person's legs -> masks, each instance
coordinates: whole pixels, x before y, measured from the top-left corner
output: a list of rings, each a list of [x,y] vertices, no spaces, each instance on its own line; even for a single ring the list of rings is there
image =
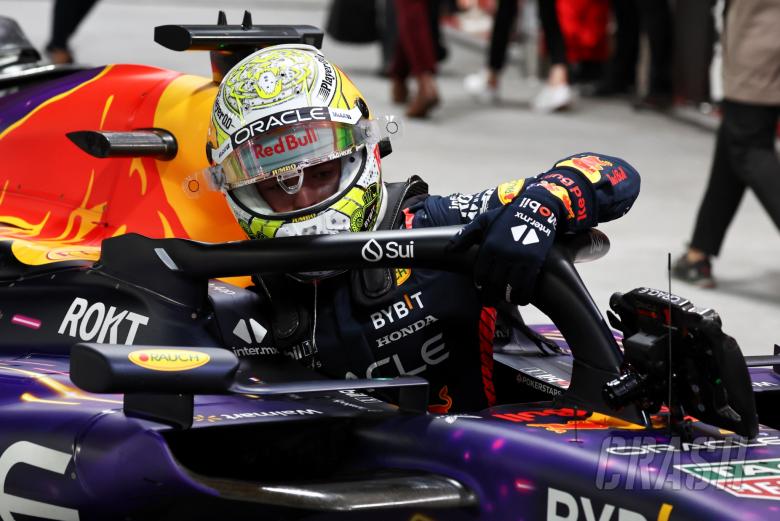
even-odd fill
[[[639,20],[635,0],[613,0],[612,5],[616,24],[615,39],[615,50],[610,62],[606,80],[600,93],[607,94],[630,92],[634,88],[636,77],[636,68],[639,50]]]
[[[688,259],[693,262],[703,258],[718,255],[727,230],[735,215],[744,193],[746,186],[737,176],[732,165],[729,152],[730,142],[728,127],[730,123],[725,115],[718,131],[709,180],[698,213],[694,230],[690,244]]]
[[[641,27],[647,34],[650,52],[649,85],[647,97],[649,103],[658,105],[659,109],[671,103],[673,91],[671,73],[672,69],[673,37],[673,28],[671,11],[667,0],[636,0],[640,18]]]
[[[710,258],[719,254],[728,228],[732,221],[747,187],[752,189],[776,226],[780,229],[780,165],[774,147],[775,135],[780,107],[755,105],[723,100],[723,118],[718,133],[709,183],[701,204],[689,249],[675,264],[675,275],[691,282],[709,286],[715,285],[710,270]]]
[[[418,85],[417,95],[407,109],[407,117],[425,117],[430,109],[438,103],[438,89],[435,81],[436,59],[434,45],[430,32],[428,19],[427,4],[426,0],[396,0],[396,13],[399,30],[398,41],[408,64],[411,75],[415,77]]]
[[[46,49],[50,54],[53,61],[61,63],[73,61],[68,46],[68,42],[78,26],[98,0],[56,0],[54,4],[51,37]]]
[[[544,34],[545,43],[550,59],[550,67],[547,79],[546,85],[533,101],[533,109],[542,112],[550,112],[568,107],[573,100],[572,90],[569,86],[568,67],[565,42],[557,13],[556,0],[538,0],[538,7],[540,20]]]
[[[498,102],[498,89],[500,76],[506,61],[506,56],[510,38],[515,25],[518,12],[518,0],[499,0],[493,19],[493,24],[487,61],[487,69],[464,77],[464,86],[467,91],[478,100],[484,102]]]
[[[734,170],[739,179],[750,187],[776,226],[780,231],[780,162],[774,147],[780,107],[750,104],[727,100],[723,102],[724,120],[729,119],[729,151]]]
[[[551,66],[562,65],[567,66],[566,49],[565,42],[560,25],[556,8],[556,0],[538,0],[538,7],[540,20],[544,33],[544,39],[550,58]]]
[[[509,44],[511,33],[514,27],[518,11],[518,0],[499,0],[497,8],[494,15],[488,59],[489,74],[488,81],[491,86],[496,87],[498,82],[498,76],[505,65],[507,49]]]

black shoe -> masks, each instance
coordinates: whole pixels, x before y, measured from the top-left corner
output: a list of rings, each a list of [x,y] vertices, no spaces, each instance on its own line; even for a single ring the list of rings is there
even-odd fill
[[[703,288],[713,288],[717,285],[712,275],[712,268],[709,258],[693,262],[688,261],[686,253],[676,260],[672,267],[672,276],[677,279],[690,283]]]

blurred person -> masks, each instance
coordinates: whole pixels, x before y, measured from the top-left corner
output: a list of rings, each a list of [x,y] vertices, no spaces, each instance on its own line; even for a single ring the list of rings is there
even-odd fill
[[[647,92],[633,103],[635,108],[664,110],[672,106],[673,96],[672,67],[673,55],[673,37],[672,14],[668,0],[612,0],[612,8],[616,27],[615,31],[614,48],[603,79],[594,93],[598,96],[608,96],[626,94],[636,94],[636,83],[640,37],[642,33],[647,35],[649,54]]]
[[[647,35],[650,58],[647,91],[635,104],[636,109],[649,109],[664,110],[671,107],[673,99],[672,67],[673,59],[673,27],[672,12],[668,0],[636,0],[641,30]]]
[[[65,64],[74,62],[74,56],[69,46],[69,42],[79,25],[97,2],[99,0],[55,0],[53,8],[53,15],[50,40],[45,49],[51,62],[55,64]]]
[[[476,99],[481,102],[494,103],[499,100],[499,80],[505,64],[507,51],[511,35],[517,19],[518,11],[518,0],[498,0],[494,13],[488,55],[487,69],[468,75],[464,80],[464,88]],[[468,0],[462,2],[464,6],[468,6]]]
[[[607,35],[607,27],[609,19],[609,0],[557,0],[557,12],[566,47],[570,83],[578,85],[578,90],[587,92],[595,90],[595,84],[604,73],[605,65],[609,58],[609,41]]]
[[[538,0],[538,8],[540,21],[544,35],[545,45],[550,58],[550,65],[545,85],[532,102],[532,109],[542,112],[551,112],[569,107],[573,101],[573,93],[569,84],[566,46],[561,29],[556,8],[556,0]],[[497,101],[500,76],[506,61],[506,55],[509,42],[518,15],[518,0],[498,0],[494,14],[488,58],[487,69],[464,78],[464,88],[480,101],[493,102]]]
[[[557,7],[557,0],[538,0],[538,10],[544,37],[545,46],[549,57],[550,64],[545,85],[532,102],[532,109],[541,112],[552,112],[570,107],[574,100],[573,92],[569,80],[569,76],[566,45],[561,28]]]
[[[398,32],[394,55],[390,68],[392,101],[396,103],[406,103],[409,98],[407,82],[409,75],[414,78],[416,85],[416,93],[407,106],[406,115],[411,118],[426,118],[431,110],[439,104],[440,100],[436,77],[437,51],[431,29],[429,15],[429,0],[395,0],[395,9]]]
[[[780,165],[775,147],[780,109],[780,40],[776,31],[780,24],[780,3],[776,0],[731,0],[727,5],[723,46],[724,99],[722,103],[722,119],[717,135],[713,160],[708,185],[700,206],[693,234],[687,251],[676,260],[672,273],[676,278],[704,287],[714,287],[716,283],[712,273],[712,257],[719,255],[726,232],[736,213],[746,188],[751,188],[778,229],[780,229]]]

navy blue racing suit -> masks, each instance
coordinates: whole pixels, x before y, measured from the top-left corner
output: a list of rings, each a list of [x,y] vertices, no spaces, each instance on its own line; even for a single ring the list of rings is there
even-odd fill
[[[354,276],[347,274],[308,283],[292,282],[283,290],[308,312],[309,328],[302,341],[288,349],[288,354],[323,373],[336,378],[352,377],[367,378],[419,375],[430,381],[430,411],[441,413],[481,409],[493,404],[496,398],[493,383],[493,341],[496,318],[495,308],[484,307],[470,275],[419,269],[395,269],[393,288],[379,298],[365,298]],[[477,193],[413,197],[401,209],[401,228],[418,228],[466,224],[480,214],[509,203],[529,185],[547,176],[587,178],[592,192],[566,202],[568,213],[566,231],[578,230],[618,217],[628,211],[639,192],[639,176],[632,167],[620,159],[592,154],[579,154],[557,163],[553,169],[537,177],[512,181]]]

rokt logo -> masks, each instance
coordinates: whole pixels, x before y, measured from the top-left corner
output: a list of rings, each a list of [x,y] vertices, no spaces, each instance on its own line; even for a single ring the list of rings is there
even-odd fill
[[[128,354],[128,359],[134,364],[144,368],[159,371],[172,371],[170,372],[191,370],[206,364],[210,361],[210,356],[204,353],[190,350],[168,349],[146,349],[132,352]]]
[[[120,326],[130,323],[123,344],[132,346],[140,325],[146,326],[149,322],[149,317],[125,310],[120,311],[114,306],[107,306],[100,302],[90,303],[84,298],[75,298],[66,313],[58,329],[58,334],[76,337],[85,342],[94,341],[101,344],[107,341],[112,344],[118,343]]]

